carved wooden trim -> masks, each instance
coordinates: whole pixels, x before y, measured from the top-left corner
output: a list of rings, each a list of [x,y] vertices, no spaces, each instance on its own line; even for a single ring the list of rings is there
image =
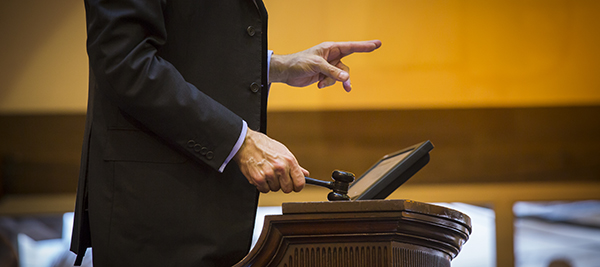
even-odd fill
[[[378,201],[329,202],[307,203],[284,203],[284,215],[266,216],[263,231],[256,246],[237,266],[307,267],[312,266],[334,267],[357,266],[377,267],[382,266],[450,266],[450,262],[459,252],[462,246],[467,240],[471,231],[470,219],[466,215],[450,209],[428,204],[402,200],[382,200]],[[301,206],[305,206],[304,212]]]

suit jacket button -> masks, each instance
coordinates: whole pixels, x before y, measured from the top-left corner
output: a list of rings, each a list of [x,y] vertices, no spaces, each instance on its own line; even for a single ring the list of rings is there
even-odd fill
[[[250,90],[254,93],[255,93],[259,92],[261,87],[258,83],[254,82],[250,85]]]
[[[198,144],[195,144],[193,147],[193,148],[195,152],[200,152],[202,148],[202,146]]]
[[[208,148],[206,147],[202,147],[200,150],[200,154],[202,155],[206,155],[208,151]]]
[[[187,143],[188,148],[193,148],[195,144],[196,144],[194,140],[189,140]]]
[[[212,160],[214,156],[214,153],[212,151],[208,151],[205,156],[208,160]]]
[[[252,37],[253,36],[255,35],[256,31],[254,27],[252,26],[248,26],[246,30],[247,30],[248,35]]]

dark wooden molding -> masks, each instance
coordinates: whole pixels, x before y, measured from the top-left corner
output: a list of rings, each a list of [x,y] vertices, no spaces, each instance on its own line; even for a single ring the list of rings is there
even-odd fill
[[[0,115],[0,154],[1,170],[0,175],[4,184],[5,193],[19,194],[75,193],[77,186],[77,181],[85,121],[85,114],[50,114],[46,115]]]
[[[311,177],[326,179],[333,169],[340,169],[360,174],[365,171],[381,156],[429,139],[436,146],[431,153],[431,162],[415,175],[407,184],[474,183],[491,183],[545,181],[600,181],[600,106],[584,107],[497,108],[465,109],[399,110],[336,111],[318,112],[274,112],[269,114],[269,135],[285,144],[296,156],[301,165],[311,171]]]
[[[294,153],[301,165],[310,171],[312,177],[328,180],[332,171],[338,169],[354,172],[358,175],[367,170],[381,156],[429,139],[435,146],[431,153],[431,162],[406,183],[408,184],[485,183],[560,181],[600,181],[600,106],[576,107],[494,108],[328,111],[306,111],[270,112],[268,116],[268,132],[271,137],[282,142]],[[9,193],[75,193],[85,118],[83,114],[11,115],[0,115],[0,163],[2,167],[0,175],[4,182],[3,189]]]
[[[457,256],[472,231],[469,217],[456,211],[433,205],[411,201],[399,200],[380,200],[376,201],[283,203],[283,215],[265,217],[264,227],[256,247],[235,267],[248,266],[308,267],[313,266],[363,266],[367,267],[384,266],[449,267],[452,259]]]

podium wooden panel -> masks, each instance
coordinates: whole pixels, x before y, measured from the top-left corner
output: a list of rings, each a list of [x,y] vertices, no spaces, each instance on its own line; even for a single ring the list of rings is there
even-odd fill
[[[253,266],[286,267],[360,267],[398,267],[402,266],[419,267],[450,267],[452,259],[458,255],[463,244],[467,241],[471,231],[471,222],[467,215],[448,208],[407,200],[371,200],[367,201],[283,203],[283,215],[266,216],[262,233],[254,249],[234,267]]]

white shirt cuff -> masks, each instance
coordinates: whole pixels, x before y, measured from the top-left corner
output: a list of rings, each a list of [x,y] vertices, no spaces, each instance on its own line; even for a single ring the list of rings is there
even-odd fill
[[[268,61],[267,70],[267,82],[270,83],[269,73],[270,71],[270,66],[271,58],[273,54],[273,50],[268,50],[268,59],[267,63]]]
[[[237,153],[241,147],[244,142],[247,132],[247,124],[243,119],[243,124],[241,132],[239,137],[232,150],[229,155],[219,169],[219,173],[220,171],[222,173],[227,165],[231,160]]]

